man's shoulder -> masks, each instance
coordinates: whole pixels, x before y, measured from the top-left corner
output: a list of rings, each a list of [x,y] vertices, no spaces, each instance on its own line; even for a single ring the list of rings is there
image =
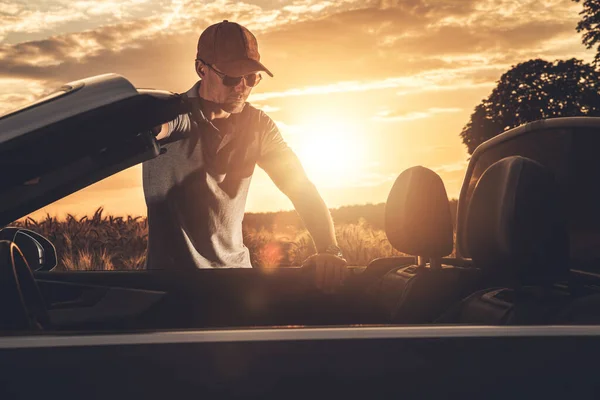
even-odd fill
[[[266,131],[270,130],[274,127],[274,123],[272,119],[262,110],[258,108],[247,102],[244,107],[242,114],[245,118],[247,118],[252,122],[255,127],[262,131]]]
[[[266,113],[262,110],[254,106],[250,103],[246,101],[243,111],[241,112],[247,114],[250,116],[263,116],[269,118]]]

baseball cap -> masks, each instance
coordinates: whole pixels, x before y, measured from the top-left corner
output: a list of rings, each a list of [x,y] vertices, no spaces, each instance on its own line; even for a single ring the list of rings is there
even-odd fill
[[[197,54],[196,58],[200,59],[209,64],[213,64],[221,71],[227,75],[236,77],[246,75],[253,72],[264,71],[272,77],[273,75],[260,61],[260,56],[258,50],[258,44],[254,35],[246,28],[236,23],[225,20],[224,21],[210,26],[203,31],[198,40]]]

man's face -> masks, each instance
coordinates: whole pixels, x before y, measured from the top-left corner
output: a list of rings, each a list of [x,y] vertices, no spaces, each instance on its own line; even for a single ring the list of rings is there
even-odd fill
[[[232,87],[224,85],[221,77],[213,70],[214,66],[210,66],[200,64],[199,68],[203,71],[201,88],[202,92],[202,97],[212,102],[220,104],[222,109],[230,113],[238,113],[242,111],[245,103],[252,89],[253,88],[246,85],[245,79],[242,79],[238,85]]]

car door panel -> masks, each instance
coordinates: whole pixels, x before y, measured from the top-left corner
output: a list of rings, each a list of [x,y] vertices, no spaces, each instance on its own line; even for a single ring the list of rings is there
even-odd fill
[[[48,312],[53,325],[62,329],[85,326],[91,324],[107,324],[118,321],[127,321],[132,323],[141,315],[146,312],[166,295],[166,292],[135,289],[128,289],[116,287],[106,287],[55,282],[38,280],[38,284],[48,305]]]
[[[325,329],[270,329],[227,331],[167,332],[164,333],[0,339],[0,394],[4,398],[33,398],[45,393],[60,393],[62,399],[75,398],[130,398],[132,393],[141,398],[282,398],[487,398],[595,398],[600,388],[595,369],[600,352],[600,338],[597,327],[560,327],[513,328],[475,327],[399,327],[377,328],[344,327]],[[36,377],[36,385],[29,384],[32,376]]]
[[[75,308],[92,298],[97,304],[110,293],[123,301],[127,298],[138,298],[144,305],[152,297],[157,301],[147,310],[142,307],[137,311],[145,313],[143,327],[184,328],[301,324],[315,325],[365,322],[360,307],[360,290],[354,290],[353,280],[358,280],[363,269],[357,268],[348,279],[348,290],[335,294],[324,294],[315,288],[312,274],[300,268],[290,267],[268,271],[256,269],[231,269],[176,271],[162,271],[158,270],[140,271],[38,272],[34,275],[40,281],[46,301],[50,304],[72,301]],[[105,318],[121,316],[122,312],[117,301],[101,302],[102,314]],[[105,304],[110,304],[111,308],[105,308]]]

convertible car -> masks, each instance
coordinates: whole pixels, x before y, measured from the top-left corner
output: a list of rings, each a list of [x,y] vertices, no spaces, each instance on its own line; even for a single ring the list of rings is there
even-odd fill
[[[94,398],[284,397],[289,398],[477,397],[596,398],[600,392],[595,366],[600,358],[600,255],[600,118],[561,118],[538,121],[508,131],[479,146],[471,158],[459,199],[457,221],[452,221],[447,194],[440,176],[419,165],[400,173],[388,196],[385,212],[385,232],[394,249],[411,256],[376,259],[364,266],[352,266],[344,286],[332,295],[315,290],[311,268],[182,270],[178,269],[123,271],[56,271],[61,258],[52,243],[38,232],[13,226],[12,222],[46,205],[131,166],[160,157],[168,148],[156,140],[152,128],[186,111],[180,96],[169,92],[135,88],[125,77],[109,74],[70,83],[44,99],[0,118],[0,163],[2,167],[0,217],[0,399],[37,397]]]

